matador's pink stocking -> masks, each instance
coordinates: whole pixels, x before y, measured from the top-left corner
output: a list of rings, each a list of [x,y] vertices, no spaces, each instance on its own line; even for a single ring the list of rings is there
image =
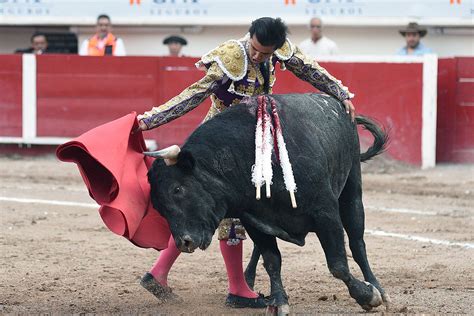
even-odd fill
[[[220,247],[221,251],[226,267],[228,277],[229,293],[239,296],[249,298],[254,298],[258,297],[258,294],[250,289],[247,284],[244,276],[242,259],[243,253],[243,242],[241,241],[236,245],[228,245],[226,240],[220,240]]]
[[[153,266],[150,271],[156,281],[158,281],[162,286],[167,286],[167,282],[168,274],[171,268],[175,261],[181,253],[177,248],[172,234],[168,242],[168,246],[166,249],[162,250],[158,258]]]

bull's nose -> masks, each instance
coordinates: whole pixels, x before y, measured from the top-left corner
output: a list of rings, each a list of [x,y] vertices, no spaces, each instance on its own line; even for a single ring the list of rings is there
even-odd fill
[[[180,238],[180,241],[178,247],[182,252],[186,252],[190,253],[194,251],[196,247],[194,242],[190,235],[184,235],[184,236]]]

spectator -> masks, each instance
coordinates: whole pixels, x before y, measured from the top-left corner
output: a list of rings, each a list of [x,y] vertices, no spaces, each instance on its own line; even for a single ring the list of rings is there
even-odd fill
[[[31,37],[31,47],[26,49],[18,49],[14,52],[17,53],[30,53],[39,55],[42,54],[47,53],[48,43],[46,35],[44,33],[36,32]]]
[[[96,34],[92,37],[84,41],[81,46],[79,51],[79,55],[90,56],[102,56],[106,55],[121,56],[125,56],[126,54],[125,48],[122,39],[118,38],[111,33],[111,18],[107,15],[103,14],[98,16],[97,21],[96,30]]]
[[[174,35],[173,36],[169,36],[164,39],[163,44],[168,46],[169,51],[169,55],[167,56],[178,57],[183,57],[183,55],[181,52],[183,46],[187,45],[187,40],[182,37]]]
[[[338,54],[338,48],[335,42],[323,35],[322,28],[322,21],[319,17],[315,17],[310,20],[310,31],[311,37],[301,42],[299,46],[302,51],[307,55],[313,58],[317,58],[321,56],[336,55]]]
[[[400,34],[404,37],[406,42],[406,46],[402,47],[397,53],[397,55],[421,55],[433,53],[431,49],[424,46],[421,42],[421,38],[425,36],[427,32],[426,28],[421,27],[415,22],[410,22],[406,28],[399,30]]]

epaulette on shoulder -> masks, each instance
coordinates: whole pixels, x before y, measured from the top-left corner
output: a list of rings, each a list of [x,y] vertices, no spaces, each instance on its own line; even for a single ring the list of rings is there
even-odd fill
[[[294,47],[292,43],[287,38],[283,46],[275,51],[274,53],[277,57],[280,60],[284,61],[288,60],[293,56],[294,52]]]
[[[240,80],[245,76],[247,72],[248,62],[247,55],[244,47],[242,43],[236,40],[229,40],[220,45],[206,54],[202,56],[201,60],[195,65],[198,65],[202,64],[206,65],[211,63],[216,62],[221,69],[231,80],[236,81]]]

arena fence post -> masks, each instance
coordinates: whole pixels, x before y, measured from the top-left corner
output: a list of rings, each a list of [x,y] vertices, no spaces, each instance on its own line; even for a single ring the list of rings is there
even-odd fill
[[[36,56],[33,54],[23,54],[22,59],[22,137],[24,144],[35,139],[37,135],[37,92],[36,79],[37,75],[36,64]]]
[[[437,118],[437,88],[438,66],[438,60],[437,55],[431,54],[423,56],[423,77],[422,112],[422,162],[421,167],[423,169],[435,167],[436,163],[436,138],[437,124],[436,126]]]

